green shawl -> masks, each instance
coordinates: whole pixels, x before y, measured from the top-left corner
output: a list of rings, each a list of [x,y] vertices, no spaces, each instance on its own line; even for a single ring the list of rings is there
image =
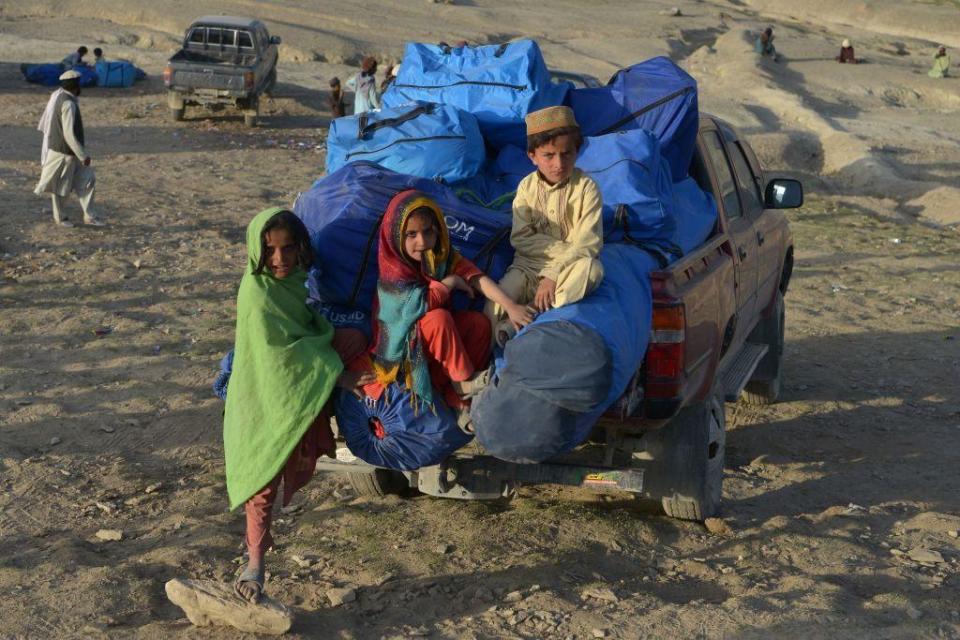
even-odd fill
[[[306,273],[299,268],[284,279],[275,279],[267,268],[260,276],[253,273],[260,259],[263,229],[269,219],[283,209],[273,208],[260,212],[249,224],[247,230],[248,263],[240,284],[237,299],[237,316],[234,359],[224,415],[224,446],[227,490],[231,509],[239,507],[272,480],[280,471],[328,400],[343,366],[331,344],[333,329],[325,319],[306,306]]]

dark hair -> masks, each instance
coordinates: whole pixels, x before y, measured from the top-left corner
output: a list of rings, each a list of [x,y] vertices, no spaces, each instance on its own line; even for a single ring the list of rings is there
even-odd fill
[[[329,82],[329,86],[334,87],[339,87],[341,83],[339,78],[337,77],[332,77]]]
[[[102,49],[98,47],[93,50],[94,55],[100,57],[98,56],[102,56],[103,52],[103,50]]]
[[[580,128],[576,126],[568,126],[552,129],[528,136],[527,137],[527,149],[528,153],[532,153],[538,148],[551,142],[561,136],[567,135],[571,136],[578,152],[583,143],[583,137]]]
[[[429,207],[425,206],[420,206],[412,211],[407,215],[407,221],[415,216],[424,216],[428,217],[432,225],[435,227],[437,226],[436,216],[434,210]]]
[[[60,85],[63,89],[75,94],[80,88],[80,78],[71,78],[69,79],[60,81]]]
[[[302,221],[294,214],[287,210],[282,210],[270,218],[264,226],[261,236],[261,246],[260,259],[252,274],[261,275],[266,267],[268,248],[266,244],[267,233],[273,230],[286,230],[292,238],[297,250],[297,265],[307,271],[313,263],[313,254],[308,231]]]
[[[81,54],[81,56],[86,54],[89,50],[84,46],[80,46],[77,50],[77,52]]]

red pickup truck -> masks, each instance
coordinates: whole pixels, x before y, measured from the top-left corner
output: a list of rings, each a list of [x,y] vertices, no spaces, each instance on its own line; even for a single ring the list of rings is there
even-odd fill
[[[353,457],[345,447],[338,451],[338,461],[320,462],[318,469],[348,472],[355,489],[362,494],[407,493],[412,487],[430,495],[468,499],[499,499],[511,497],[517,485],[551,483],[591,488],[624,490],[678,518],[698,520],[717,514],[721,501],[725,443],[724,403],[742,400],[762,404],[775,402],[780,391],[784,333],[784,300],[793,267],[793,241],[786,218],[778,209],[800,207],[803,200],[802,184],[792,179],[767,180],[752,149],[734,128],[716,117],[701,117],[697,146],[689,173],[703,189],[715,195],[719,214],[714,233],[698,248],[664,270],[651,273],[654,306],[651,336],[645,360],[622,398],[600,419],[589,441],[568,455],[539,464],[515,464],[495,459],[469,445],[439,465],[407,473],[371,467]]]

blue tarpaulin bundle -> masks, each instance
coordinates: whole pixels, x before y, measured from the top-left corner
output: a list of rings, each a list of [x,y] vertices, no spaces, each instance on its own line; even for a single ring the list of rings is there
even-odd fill
[[[447,104],[475,115],[486,142],[495,148],[510,144],[523,145],[525,140],[524,118],[528,112],[563,103],[571,86],[567,83],[553,83],[538,45],[533,40],[518,40],[507,44],[457,47],[412,43],[407,45],[398,76],[381,98],[384,107],[394,107],[413,101],[423,101]]]
[[[117,60],[113,61],[103,61],[95,63],[95,68],[97,75],[97,86],[112,88],[128,88],[134,85],[134,81],[145,78],[145,73],[130,62],[123,60]]]
[[[21,71],[25,79],[29,82],[46,86],[59,86],[59,77],[65,70],[60,63],[49,63],[47,64],[21,64]],[[95,86],[98,78],[96,70],[92,67],[80,64],[72,68],[80,74],[79,82],[81,87]]]
[[[661,55],[617,72],[605,87],[576,89],[570,92],[569,101],[584,135],[593,136],[634,129],[647,129],[659,139],[663,154],[670,164],[673,178],[678,181],[687,176],[695,145],[699,122],[696,81],[669,59]]]
[[[327,172],[333,173],[349,162],[362,160],[376,163],[398,173],[452,182],[473,176],[482,168],[485,158],[485,149],[476,118],[451,106],[420,102],[335,119],[330,126],[327,143]]]
[[[462,200],[451,187],[427,179],[399,174],[370,163],[359,162],[348,164],[338,171],[317,181],[310,191],[299,195],[293,211],[302,219],[310,233],[315,260],[308,282],[311,297],[320,303],[330,305],[335,313],[369,312],[376,288],[377,272],[378,226],[390,199],[400,191],[411,188],[419,190],[434,199],[444,213],[453,246],[492,278],[500,279],[512,260],[513,250],[509,243],[511,217]]]
[[[422,411],[415,413],[407,390],[396,383],[387,388],[379,400],[358,397],[351,393],[341,392],[336,401],[337,426],[350,451],[359,458],[372,465],[399,470],[414,470],[439,463],[449,455],[470,441],[473,437],[458,429],[456,415],[438,398],[434,400],[434,411]]]
[[[652,317],[652,297],[649,272],[659,267],[657,260],[644,250],[624,244],[610,244],[599,255],[604,267],[604,280],[594,292],[579,302],[543,313],[508,343],[498,364],[494,382],[473,399],[471,414],[478,440],[488,452],[501,459],[521,463],[540,462],[571,450],[587,438],[597,418],[622,395],[645,355]]]

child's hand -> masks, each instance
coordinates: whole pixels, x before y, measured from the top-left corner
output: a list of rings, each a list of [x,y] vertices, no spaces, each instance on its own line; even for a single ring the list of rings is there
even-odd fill
[[[460,290],[464,292],[472,299],[475,295],[475,291],[461,276],[453,274],[448,276],[440,281],[452,292],[455,290]]]
[[[534,318],[534,315],[526,305],[514,304],[506,309],[509,318],[515,329],[519,330],[521,328],[532,322]]]
[[[337,386],[350,391],[354,391],[366,385],[376,381],[376,377],[374,373],[370,372],[365,372],[344,370],[338,378],[337,382]]]
[[[555,301],[557,283],[553,280],[545,277],[541,279],[534,298],[534,305],[539,311],[544,312],[552,308]]]

